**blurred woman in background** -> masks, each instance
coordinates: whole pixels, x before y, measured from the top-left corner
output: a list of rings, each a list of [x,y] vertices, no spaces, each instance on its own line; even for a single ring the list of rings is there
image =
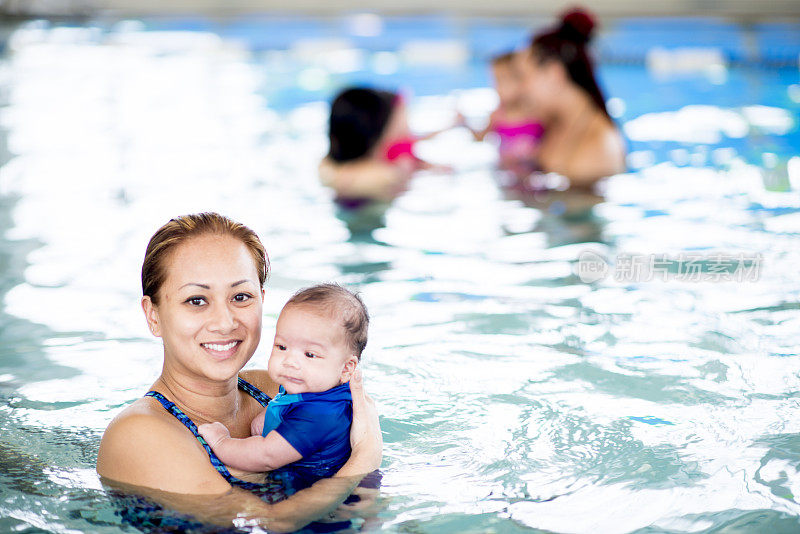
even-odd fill
[[[518,63],[524,89],[544,127],[544,134],[537,152],[538,165],[541,171],[558,173],[569,179],[571,188],[590,188],[598,179],[625,171],[625,142],[606,109],[605,100],[596,80],[592,63],[587,53],[587,46],[591,39],[595,25],[594,18],[584,10],[576,9],[565,14],[558,26],[533,37],[530,47],[518,54]]]
[[[418,139],[412,135],[409,127],[405,102],[401,96],[395,93],[367,88],[350,88],[341,92],[332,102],[329,123],[329,152],[320,164],[319,169],[321,182],[335,191],[337,204],[345,208],[356,209],[373,201],[388,202],[404,191],[413,173],[418,170],[431,168],[433,166],[414,155],[414,145]]]

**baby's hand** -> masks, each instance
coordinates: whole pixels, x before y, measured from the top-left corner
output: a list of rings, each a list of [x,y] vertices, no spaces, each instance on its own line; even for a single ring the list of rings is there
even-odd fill
[[[231,436],[228,430],[222,423],[215,422],[208,424],[203,424],[198,427],[198,431],[201,435],[212,448],[212,449],[222,440]]]

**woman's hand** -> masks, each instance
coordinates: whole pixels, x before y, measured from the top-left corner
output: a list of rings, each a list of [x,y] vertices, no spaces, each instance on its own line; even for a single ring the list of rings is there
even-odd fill
[[[363,376],[361,370],[357,369],[349,383],[353,402],[353,418],[350,437],[352,452],[350,459],[336,476],[350,476],[367,474],[379,468],[382,458],[382,452],[383,444],[377,411],[373,399],[366,394],[363,385]]]

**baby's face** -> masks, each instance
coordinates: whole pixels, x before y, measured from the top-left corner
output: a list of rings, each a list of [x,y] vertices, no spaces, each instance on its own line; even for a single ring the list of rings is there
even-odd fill
[[[268,372],[273,381],[283,386],[288,393],[322,392],[349,380],[356,367],[358,361],[347,345],[343,328],[336,319],[311,306],[291,305],[284,308],[278,319],[276,333],[268,366]]]
[[[492,71],[495,82],[495,88],[501,103],[506,105],[515,103],[519,99],[520,91],[520,87],[519,76],[512,62],[503,62],[493,66]]]

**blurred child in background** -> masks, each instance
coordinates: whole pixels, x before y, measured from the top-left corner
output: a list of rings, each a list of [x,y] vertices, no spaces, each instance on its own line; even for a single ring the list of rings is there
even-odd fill
[[[538,147],[544,131],[536,117],[530,101],[525,97],[515,58],[515,52],[508,52],[493,58],[491,64],[495,87],[499,100],[497,108],[491,113],[488,125],[482,130],[470,129],[476,141],[483,141],[489,136],[495,136],[498,142],[499,164],[502,169],[510,171],[521,178],[536,170],[535,161]],[[462,117],[462,124],[466,125]]]

